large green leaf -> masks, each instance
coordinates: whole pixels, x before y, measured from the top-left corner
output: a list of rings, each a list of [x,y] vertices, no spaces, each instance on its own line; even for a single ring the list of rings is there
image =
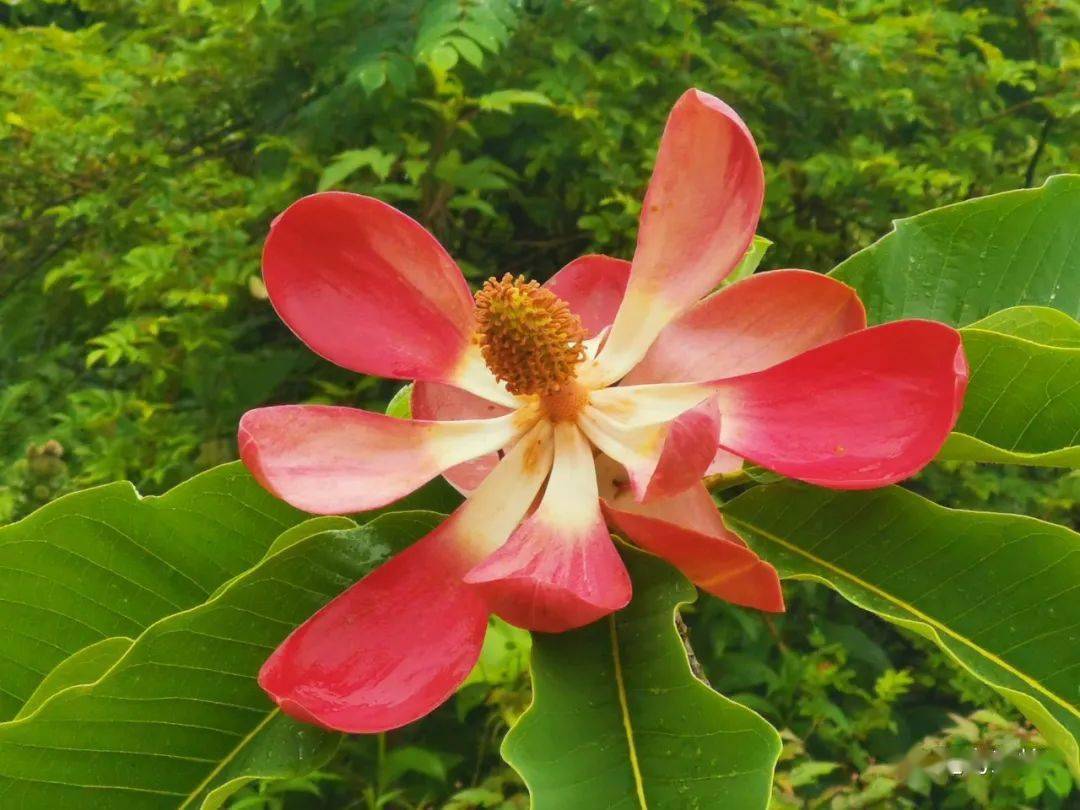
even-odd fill
[[[1080,595],[1080,535],[1065,528],[1026,517],[945,509],[897,487],[865,492],[835,492],[786,482],[757,487],[725,505],[725,522],[786,577],[825,582],[859,606],[932,639],[965,668],[1012,700],[1066,755],[1072,767],[1080,773]]]
[[[839,265],[831,274],[856,288],[867,307],[872,324],[908,317],[929,318],[963,326],[1007,307],[1030,304],[1050,306],[1080,319],[1080,240],[1076,224],[1080,219],[1080,174],[1051,177],[1042,187],[1003,193],[947,206],[895,222],[895,230]]]
[[[111,637],[134,637],[161,617],[199,605],[224,582],[255,564],[282,531],[306,516],[267,494],[238,463],[222,466],[194,478],[162,496],[141,498],[129,483],[111,484],[59,498],[18,523],[0,528],[0,720],[12,718],[50,671],[67,657],[85,647]]]
[[[93,682],[60,690],[25,718],[0,724],[0,797],[6,806],[25,808],[138,808],[215,807],[251,778],[302,774],[326,761],[337,745],[338,736],[295,722],[280,714],[258,687],[254,677],[265,658],[293,628],[399,548],[430,530],[442,516],[416,512],[385,516],[357,529],[322,531],[293,543],[238,577],[203,604],[155,622]]]
[[[1080,466],[1080,348],[1060,347],[986,329],[991,325],[1016,329],[1026,334],[1041,334],[1057,342],[1070,339],[1068,331],[1077,323],[1059,312],[1051,319],[1029,312],[1022,322],[1011,321],[1008,310],[962,330],[965,349],[972,369],[972,380],[960,418],[939,458],[993,462],[1064,466]]]
[[[534,634],[532,660],[534,703],[504,740],[503,757],[523,776],[530,790],[534,810],[594,810],[598,808],[764,808],[768,805],[772,772],[781,748],[778,734],[757,714],[719,695],[692,674],[686,651],[675,627],[675,610],[696,598],[693,586],[669,566],[637,550],[623,551],[634,581],[634,598],[626,609],[581,630],[557,635]]]

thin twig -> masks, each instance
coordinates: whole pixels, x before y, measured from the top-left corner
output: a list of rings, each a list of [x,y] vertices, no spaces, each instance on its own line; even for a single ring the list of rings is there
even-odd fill
[[[1052,116],[1048,116],[1043,123],[1035,149],[1029,162],[1025,174],[1024,187],[1029,188],[1033,187],[1035,175],[1039,161],[1044,151],[1054,119]]]

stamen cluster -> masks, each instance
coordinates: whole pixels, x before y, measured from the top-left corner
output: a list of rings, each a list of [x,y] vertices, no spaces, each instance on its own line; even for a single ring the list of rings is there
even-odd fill
[[[534,281],[526,281],[524,276],[514,277],[507,272],[501,279],[489,278],[476,295],[477,336],[483,358],[491,371],[514,394],[547,396],[558,392],[574,381],[577,366],[585,357],[583,343],[586,333],[579,317],[572,312],[566,303]]]

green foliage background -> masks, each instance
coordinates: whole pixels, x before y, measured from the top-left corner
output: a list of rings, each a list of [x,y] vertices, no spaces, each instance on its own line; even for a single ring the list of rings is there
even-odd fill
[[[270,219],[294,198],[330,186],[373,194],[404,209],[437,233],[473,280],[508,271],[545,278],[573,256],[594,250],[629,257],[641,198],[663,121],[673,100],[691,84],[721,96],[741,113],[758,139],[767,171],[767,202],[759,231],[775,243],[762,266],[827,270],[889,229],[890,220],[964,198],[1025,186],[1079,165],[1080,7],[1074,0],[849,0],[845,2],[646,0],[567,2],[560,0],[83,0],[0,2],[0,360],[0,520],[9,520],[72,488],[126,477],[151,493],[234,456],[234,427],[243,410],[265,402],[320,401],[379,406],[392,389],[340,371],[307,352],[275,318],[258,277],[259,249]],[[907,785],[896,773],[872,772],[873,760],[900,758],[924,733],[951,734],[945,712],[995,706],[1012,740],[1027,733],[989,692],[967,681],[929,648],[809,587],[792,592],[792,612],[777,622],[704,601],[692,621],[703,661],[720,689],[737,694],[793,735],[778,801],[868,802],[882,779]],[[472,707],[438,716],[394,741],[351,743],[322,793],[379,800],[403,784],[402,805],[466,790],[487,790],[451,807],[492,806],[518,790],[493,755],[493,732],[527,701],[521,672],[511,665],[481,687]],[[930,469],[916,486],[951,505],[1006,508],[1077,525],[1078,477],[954,465]],[[1059,804],[1069,785],[1048,754],[1007,775],[927,787],[945,806]],[[283,794],[280,786],[248,799],[273,805]],[[972,743],[968,727],[948,744]]]

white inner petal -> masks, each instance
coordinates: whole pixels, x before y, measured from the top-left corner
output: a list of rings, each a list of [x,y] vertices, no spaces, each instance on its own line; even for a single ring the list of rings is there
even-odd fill
[[[540,420],[521,438],[473,493],[467,502],[452,519],[456,521],[455,532],[478,560],[487,556],[504,543],[528,511],[551,469],[553,453],[552,426],[545,420]]]
[[[633,386],[616,386],[590,392],[590,403],[593,408],[626,428],[640,427],[670,421],[713,395],[714,391],[708,384],[694,383],[665,383]]]

